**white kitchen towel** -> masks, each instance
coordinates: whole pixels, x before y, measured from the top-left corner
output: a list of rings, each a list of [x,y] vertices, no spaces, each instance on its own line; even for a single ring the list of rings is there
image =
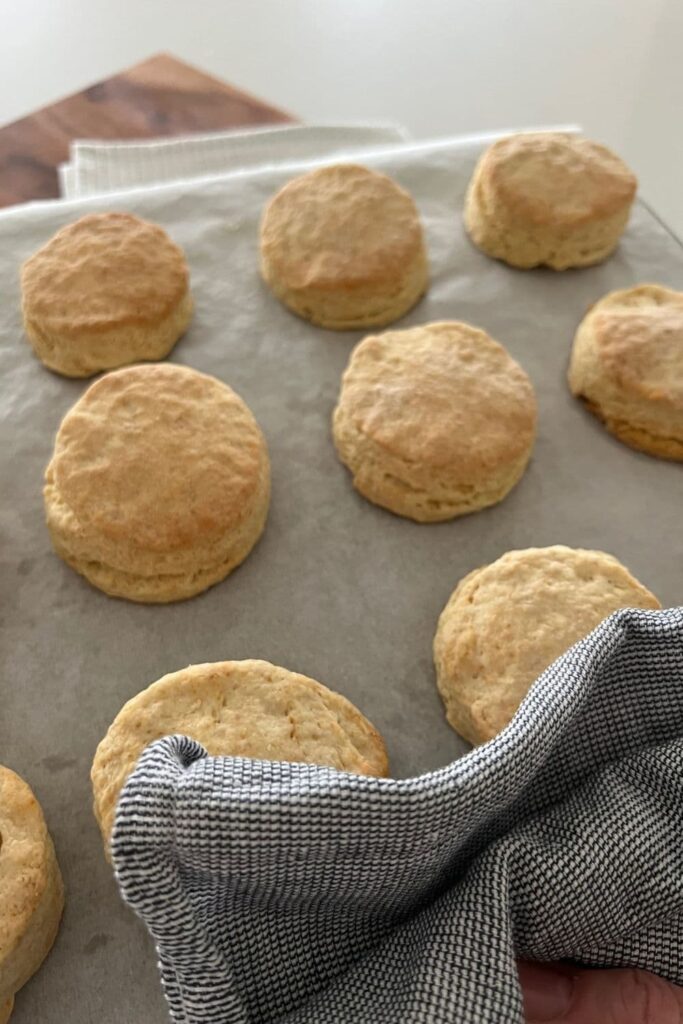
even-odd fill
[[[302,160],[350,155],[367,148],[393,145],[410,139],[407,130],[398,124],[382,123],[283,126],[187,135],[179,137],[121,142],[80,140],[72,143],[69,163],[60,166],[60,183],[62,195],[66,199],[119,191],[174,181],[213,176],[233,171],[271,165],[283,160]]]
[[[173,1021],[191,1024],[522,1024],[523,1011],[515,964],[516,956],[543,961],[567,958],[588,965],[626,965],[647,968],[681,985],[683,976],[683,608],[659,612],[621,610],[552,665],[535,684],[511,724],[497,738],[442,769],[408,780],[366,778],[314,766],[210,756],[192,739],[173,737],[154,742],[143,754],[120,799],[113,839],[113,858],[122,893],[153,935]]]

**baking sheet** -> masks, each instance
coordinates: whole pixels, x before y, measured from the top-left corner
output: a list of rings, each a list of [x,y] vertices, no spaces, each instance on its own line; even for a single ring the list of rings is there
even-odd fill
[[[360,333],[325,332],[291,316],[268,292],[258,276],[256,232],[260,209],[270,194],[298,169],[294,166],[121,196],[33,206],[0,214],[0,413],[2,677],[0,761],[26,777],[43,805],[65,877],[68,903],[58,943],[42,969],[18,996],[12,1024],[161,1023],[167,1019],[149,936],[119,898],[92,815],[89,770],[95,747],[125,701],[165,673],[195,662],[259,657],[307,674],[348,696],[379,727],[388,744],[393,774],[401,777],[437,768],[467,749],[447,725],[434,683],[431,644],[438,614],[461,576],[509,549],[556,543],[604,549],[616,555],[667,605],[681,603],[682,467],[637,454],[613,439],[569,395],[564,378],[573,331],[589,304],[611,289],[649,280],[683,288],[683,248],[643,205],[638,205],[618,253],[602,267],[565,273],[516,271],[487,259],[468,244],[461,222],[462,198],[480,146],[439,143],[379,152],[363,161],[388,172],[414,194],[424,219],[433,271],[429,294],[401,323],[402,327],[445,317],[467,320],[491,332],[523,364],[536,386],[539,402],[539,437],[531,465],[519,486],[501,505],[447,524],[423,526],[393,516],[357,497],[331,446],[330,418],[343,368]],[[223,583],[192,601],[154,608],[111,599],[92,588],[54,556],[43,521],[41,481],[60,419],[88,384],[52,375],[35,360],[21,336],[18,265],[60,226],[89,210],[127,209],[161,223],[187,251],[196,301],[196,317],[171,359],[223,378],[247,400],[268,438],[273,468],[273,497],[266,535],[241,568]]]

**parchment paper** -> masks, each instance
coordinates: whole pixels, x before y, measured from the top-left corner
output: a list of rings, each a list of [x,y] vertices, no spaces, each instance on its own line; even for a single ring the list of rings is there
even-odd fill
[[[539,436],[531,466],[517,489],[499,506],[447,524],[420,526],[376,508],[356,495],[333,450],[329,424],[342,370],[360,334],[325,332],[293,317],[270,295],[258,276],[256,232],[260,208],[273,191],[296,171],[293,166],[203,183],[59,204],[39,204],[0,215],[0,318],[2,533],[2,698],[0,704],[0,760],[29,780],[44,808],[67,884],[67,908],[60,936],[45,966],[17,998],[14,1024],[159,1023],[167,1020],[150,940],[119,898],[92,815],[89,770],[95,747],[124,702],[165,673],[195,662],[257,657],[300,671],[347,695],[375,723],[387,740],[394,775],[405,776],[438,767],[461,754],[466,746],[447,726],[435,686],[430,646],[438,614],[461,576],[512,548],[558,543],[612,551],[667,604],[681,603],[682,467],[635,453],[610,437],[569,395],[564,376],[573,333],[587,306],[611,289],[646,280],[683,288],[683,249],[641,204],[616,255],[602,267],[572,272],[517,272],[484,257],[468,244],[461,223],[462,197],[479,148],[440,143],[378,153],[364,161],[393,175],[416,197],[426,226],[432,269],[430,294],[401,322],[404,326],[441,318],[460,318],[485,328],[521,361],[537,388],[540,410]],[[40,365],[21,336],[18,265],[61,225],[96,209],[129,209],[162,224],[188,253],[197,308],[191,328],[171,357],[229,382],[249,403],[268,438],[273,466],[272,506],[266,534],[244,565],[229,579],[193,601],[153,608],[111,599],[93,589],[53,554],[43,520],[41,481],[60,419],[88,384],[55,376]]]

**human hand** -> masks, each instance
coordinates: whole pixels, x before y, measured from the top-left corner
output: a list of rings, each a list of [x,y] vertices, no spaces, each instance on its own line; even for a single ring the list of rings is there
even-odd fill
[[[668,982],[653,974],[634,969],[591,970],[560,964],[550,965],[520,962],[518,966],[523,993],[525,1014],[528,1024],[683,1024],[683,988]]]

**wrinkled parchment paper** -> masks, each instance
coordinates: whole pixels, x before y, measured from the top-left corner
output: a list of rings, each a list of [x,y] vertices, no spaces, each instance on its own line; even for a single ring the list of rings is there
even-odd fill
[[[430,648],[438,614],[461,576],[512,548],[558,543],[603,549],[616,555],[668,605],[683,600],[681,541],[683,467],[637,454],[613,439],[569,396],[564,374],[575,327],[589,305],[610,289],[648,280],[683,288],[683,249],[645,207],[638,204],[618,253],[600,268],[565,272],[519,272],[485,258],[468,243],[460,220],[464,193],[478,150],[450,142],[379,152],[364,161],[391,174],[413,193],[424,217],[432,266],[430,294],[402,321],[402,327],[441,318],[463,319],[486,329],[522,363],[536,386],[540,409],[539,435],[532,463],[517,489],[499,506],[447,524],[420,526],[374,507],[353,493],[349,475],[334,456],[329,421],[348,353],[362,334],[325,332],[293,317],[266,291],[257,270],[257,223],[264,200],[298,169],[294,166],[150,191],[9,210],[0,216],[1,556],[1,640],[0,760],[29,780],[44,808],[67,884],[67,906],[60,937],[45,966],[18,997],[14,1024],[161,1024],[167,1019],[150,939],[120,900],[92,815],[89,770],[95,747],[124,702],[165,673],[196,662],[257,657],[308,674],[351,698],[387,739],[393,773],[401,777],[439,767],[467,749],[446,723],[434,681]],[[88,384],[55,376],[38,363],[21,335],[18,265],[61,225],[99,208],[130,210],[162,224],[185,249],[191,267],[197,314],[171,359],[225,379],[249,404],[267,435],[273,466],[272,507],[264,539],[230,579],[192,601],[153,608],[110,599],[88,585],[53,554],[43,520],[41,481],[60,419]]]

